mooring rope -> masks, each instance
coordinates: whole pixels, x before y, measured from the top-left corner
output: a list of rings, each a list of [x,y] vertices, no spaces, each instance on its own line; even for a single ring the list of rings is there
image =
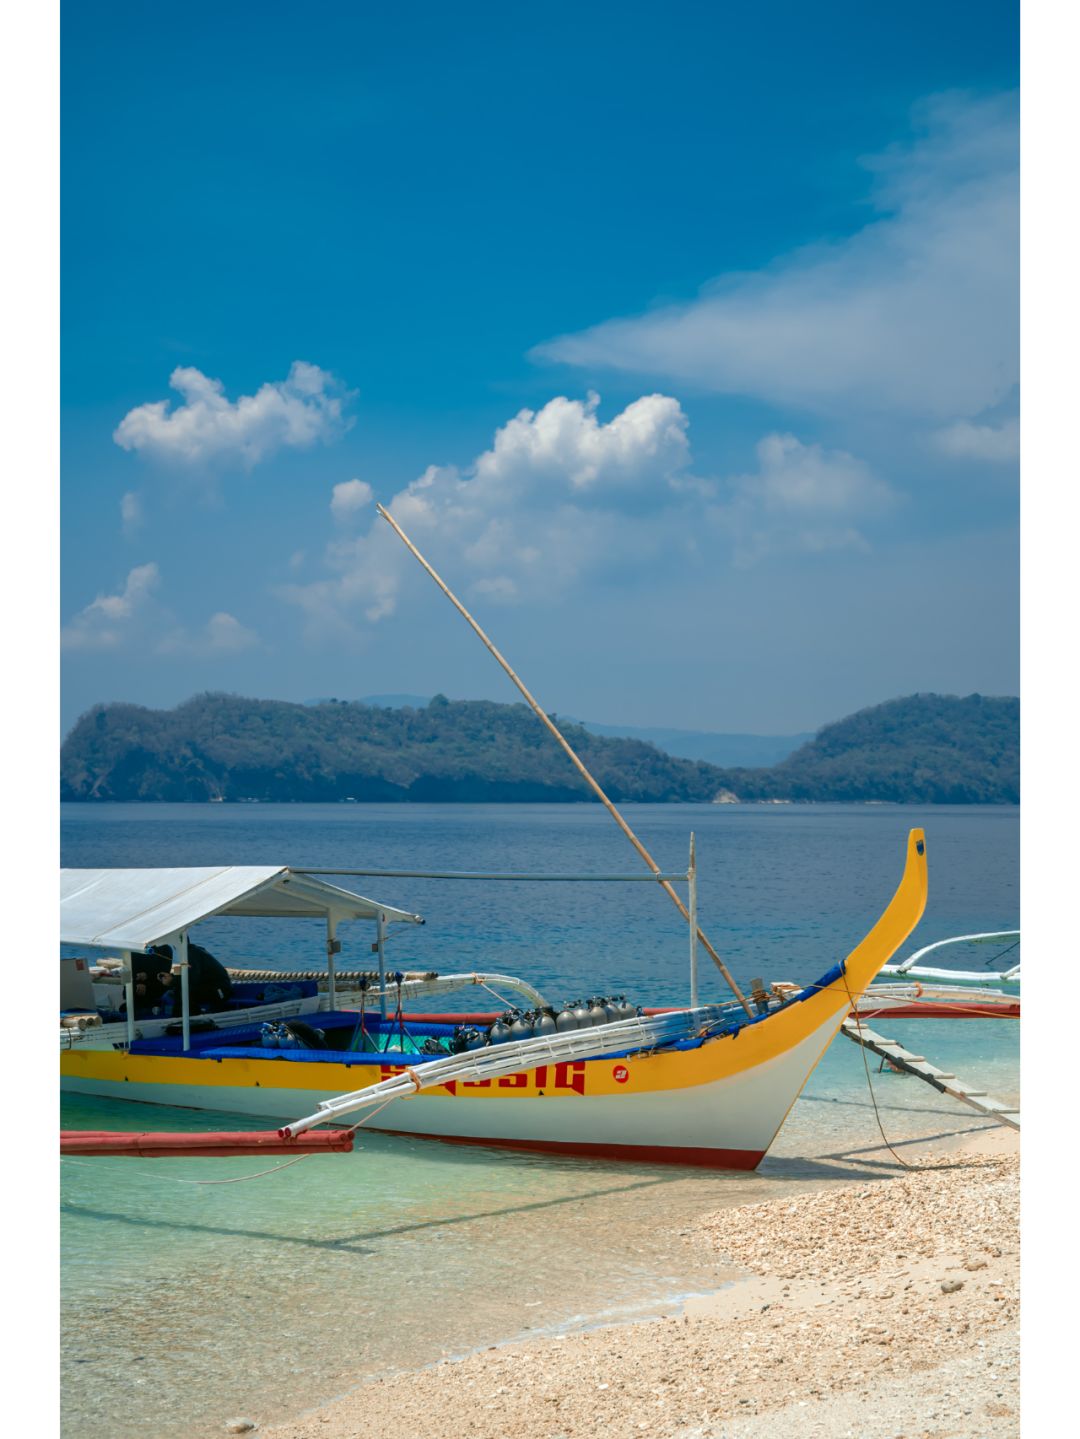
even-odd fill
[[[922,1168],[923,1166],[910,1164],[896,1152],[885,1133],[878,1107],[867,1060],[865,1043],[860,1042],[859,1048],[862,1056],[867,1085],[878,1129],[885,1146],[901,1167],[909,1170]],[[861,1021],[847,980],[846,971],[841,967],[841,975],[861,1041],[862,1031]]]

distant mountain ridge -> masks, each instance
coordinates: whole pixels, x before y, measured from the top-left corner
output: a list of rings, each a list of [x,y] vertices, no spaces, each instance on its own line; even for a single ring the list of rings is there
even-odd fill
[[[722,767],[762,767],[780,762],[813,737],[812,731],[783,736],[692,730],[673,727],[648,727],[616,725],[574,718],[573,722],[596,734],[610,737],[636,739],[651,743],[672,756],[703,761]],[[359,697],[358,703],[381,708],[425,708],[431,700],[429,696],[393,693]],[[304,702],[310,706],[331,702],[326,697]]]
[[[762,767],[777,764],[814,737],[812,731],[784,736],[701,731],[667,727],[630,727],[581,721],[585,728],[593,733],[604,736],[638,739],[653,744],[672,756],[702,760],[720,767]]]
[[[165,712],[128,704],[99,705],[81,717],[61,749],[61,797],[66,800],[235,801],[574,801],[590,795],[568,760],[526,706],[434,698],[423,708],[391,708],[334,700],[308,705],[206,693]],[[916,695],[872,707],[826,727],[786,758],[770,766],[724,767],[671,755],[643,740],[599,735],[571,721],[559,722],[602,786],[617,801],[829,801],[940,803],[1017,803],[1019,799],[1019,699]]]

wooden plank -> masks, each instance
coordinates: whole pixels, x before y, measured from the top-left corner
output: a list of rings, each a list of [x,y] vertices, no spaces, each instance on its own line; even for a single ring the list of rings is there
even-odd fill
[[[923,1057],[911,1054],[896,1041],[885,1039],[854,1019],[847,1019],[841,1026],[841,1032],[849,1039],[893,1064],[903,1071],[923,1080],[939,1091],[948,1095],[1007,1126],[1018,1130],[1020,1126],[1019,1110],[994,1099],[984,1091],[971,1088],[953,1074],[938,1069]]]

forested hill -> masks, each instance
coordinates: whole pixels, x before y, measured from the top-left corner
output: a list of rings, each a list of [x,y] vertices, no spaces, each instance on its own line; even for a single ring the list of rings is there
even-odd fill
[[[64,800],[165,801],[571,801],[590,797],[566,757],[526,706],[435,698],[424,708],[389,708],[333,701],[307,705],[207,693],[166,712],[121,703],[98,706],[82,716],[61,748],[61,795]],[[873,707],[828,726],[784,762],[762,769],[722,769],[704,762],[676,758],[643,741],[597,736],[568,721],[563,730],[606,791],[617,801],[832,800],[944,803],[1016,803],[1019,798],[1019,700],[919,695]]]

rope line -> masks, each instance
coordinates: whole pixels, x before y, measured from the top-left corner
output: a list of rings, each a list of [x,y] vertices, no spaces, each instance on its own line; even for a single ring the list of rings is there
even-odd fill
[[[866,1080],[878,1129],[885,1147],[902,1168],[911,1170],[923,1167],[910,1164],[896,1152],[885,1133],[879,1111],[870,1073],[865,1045],[860,1043],[860,1052],[862,1056]],[[862,1026],[847,980],[846,971],[842,969],[841,975],[861,1040]]]

